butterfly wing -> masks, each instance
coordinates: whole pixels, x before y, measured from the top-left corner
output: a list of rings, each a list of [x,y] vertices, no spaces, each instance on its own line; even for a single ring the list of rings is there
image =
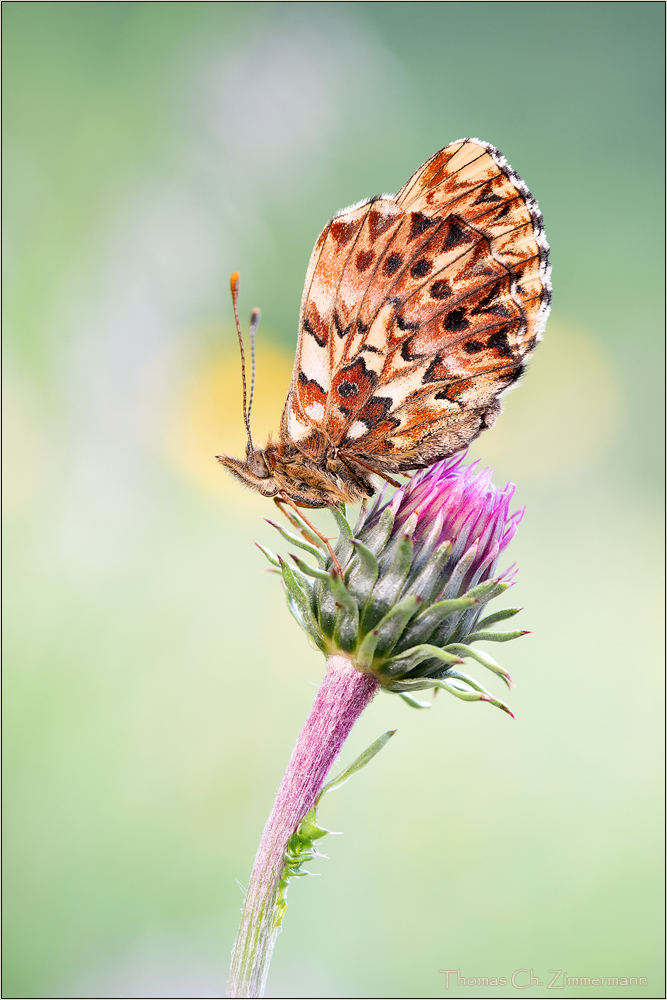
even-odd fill
[[[282,437],[316,460],[332,446],[382,471],[397,472],[425,466],[468,445],[501,409],[497,397],[521,375],[524,360],[541,336],[550,304],[548,252],[541,215],[527,187],[492,146],[470,139],[450,144],[425,163],[394,197],[383,196],[349,208],[331,221],[317,241],[306,276],[293,380],[283,416]]]

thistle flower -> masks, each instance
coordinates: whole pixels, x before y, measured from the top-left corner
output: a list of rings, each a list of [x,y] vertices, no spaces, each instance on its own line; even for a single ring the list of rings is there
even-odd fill
[[[442,461],[416,475],[388,501],[385,490],[369,508],[363,509],[353,531],[341,513],[332,507],[339,529],[339,538],[334,550],[343,572],[342,579],[323,544],[296,515],[291,521],[302,530],[300,538],[271,521],[284,538],[313,555],[319,564],[316,568],[293,555],[294,567],[260,547],[281,573],[292,614],[316,646],[327,656],[338,653],[350,658],[358,670],[373,675],[385,690],[402,694],[414,707],[425,707],[409,695],[425,688],[442,688],[463,700],[484,700],[508,712],[508,708],[471,677],[457,669],[469,657],[510,683],[509,674],[488,655],[471,646],[477,640],[505,641],[527,633],[487,631],[488,626],[516,614],[519,609],[501,611],[479,620],[486,603],[512,586],[512,568],[494,576],[499,557],[515,533],[524,510],[508,513],[514,487],[508,483],[501,491],[492,485],[490,467],[477,474],[476,463],[466,467],[461,457]]]
[[[341,511],[331,506],[340,533],[333,552],[298,513],[287,514],[298,535],[271,521],[283,538],[315,559],[315,566],[293,554],[293,565],[259,545],[282,579],[291,611],[314,645],[327,656],[327,672],[291,757],[258,848],[234,951],[228,997],[262,997],[272,950],[286,906],[285,897],[290,877],[307,874],[302,865],[318,853],[313,843],[328,832],[317,825],[316,809],[322,795],[368,763],[394,733],[384,733],[343,774],[325,784],[325,779],[355,721],[380,689],[398,694],[415,708],[430,707],[412,696],[420,690],[441,688],[464,701],[486,701],[512,714],[505,704],[491,695],[480,683],[459,669],[466,659],[474,659],[510,684],[509,674],[488,655],[472,646],[477,640],[505,641],[526,633],[489,631],[490,626],[517,613],[517,607],[479,618],[488,602],[512,586],[512,568],[496,574],[497,561],[516,531],[524,511],[508,512],[514,486],[498,490],[491,483],[491,469],[479,473],[456,457],[418,473],[389,499],[385,491],[363,509],[353,530]]]

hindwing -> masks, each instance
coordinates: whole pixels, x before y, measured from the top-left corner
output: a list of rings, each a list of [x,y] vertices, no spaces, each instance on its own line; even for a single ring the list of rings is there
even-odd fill
[[[550,270],[541,214],[527,187],[496,149],[473,138],[451,143],[423,165],[395,196],[383,195],[345,210],[330,221],[316,243],[306,275],[294,372],[281,426],[281,437],[317,461],[332,450],[363,460],[379,471],[396,472],[422,467],[465,447],[493,420],[500,407],[497,397],[520,376],[526,356],[540,339],[550,305]]]

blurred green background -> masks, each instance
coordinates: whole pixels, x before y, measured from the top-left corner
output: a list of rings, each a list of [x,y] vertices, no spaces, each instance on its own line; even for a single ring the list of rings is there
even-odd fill
[[[645,976],[647,987],[565,987],[560,996],[662,996],[660,447],[662,347],[663,3],[38,3],[4,2],[5,416],[5,997],[214,997],[224,995],[231,945],[258,838],[287,758],[322,674],[323,662],[302,637],[252,540],[275,546],[270,506],[227,479],[212,456],[243,451],[238,361],[226,282],[240,269],[242,313],[261,305],[256,438],[277,429],[292,362],[302,281],[314,239],[333,212],[372,193],[395,190],[435,150],[462,136],[479,136],[499,146],[539,199],[553,251],[554,307],[544,342],[499,422],[472,449],[529,508],[509,554],[521,567],[511,604],[525,606],[518,625],[534,633],[500,651],[518,686],[509,699],[518,719],[441,695],[430,712],[414,712],[395,697],[378,696],[349,739],[343,764],[390,726],[399,732],[375,762],[323,805],[321,820],[346,836],[328,839],[320,878],[298,880],[269,975],[269,997],[552,996],[550,968],[572,976]],[[463,977],[507,976],[507,987],[448,986],[438,970],[459,968]],[[529,968],[541,984],[517,991],[508,979]]]

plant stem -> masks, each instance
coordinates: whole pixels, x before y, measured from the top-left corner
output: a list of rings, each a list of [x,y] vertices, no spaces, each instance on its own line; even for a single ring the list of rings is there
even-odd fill
[[[276,907],[288,841],[309,809],[314,805],[328,773],[353,725],[378,690],[378,681],[371,675],[360,672],[346,656],[333,655],[328,658],[326,673],[308,718],[299,736],[281,783],[258,848],[245,901],[241,922],[232,957],[228,997],[263,997],[272,951],[279,928]]]

